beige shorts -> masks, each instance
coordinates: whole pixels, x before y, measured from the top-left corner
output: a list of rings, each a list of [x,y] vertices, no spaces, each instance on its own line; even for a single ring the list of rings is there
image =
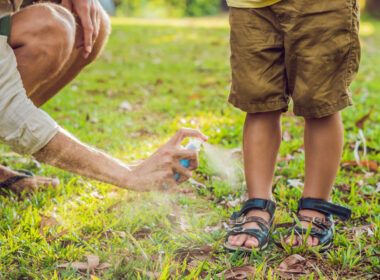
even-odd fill
[[[359,15],[358,0],[283,0],[278,3],[264,8],[230,8],[230,14],[231,36],[230,35],[231,54],[232,84],[228,102],[244,111],[250,113],[282,110],[286,112],[290,99],[294,101],[294,114],[309,118],[319,118],[330,115],[352,104],[351,94],[349,87],[359,68],[360,54],[360,47],[358,31],[359,27]]]

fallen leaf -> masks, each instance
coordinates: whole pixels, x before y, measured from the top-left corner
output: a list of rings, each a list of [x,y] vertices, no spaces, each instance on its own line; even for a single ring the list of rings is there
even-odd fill
[[[155,278],[154,279],[158,278],[161,274],[160,272],[149,271],[145,270],[135,267],[133,267],[135,270],[140,272],[151,278]]]
[[[88,268],[88,264],[83,262],[74,262],[72,263],[67,263],[58,265],[58,268],[66,268],[68,267],[80,270],[87,270]]]
[[[379,167],[377,162],[368,160],[361,160],[359,165],[367,168],[371,171],[377,171],[377,170]],[[342,163],[342,167],[350,167],[348,166],[354,167],[358,166],[358,163],[355,161],[347,161]]]
[[[200,247],[200,251],[204,253],[208,253],[212,252],[213,249],[212,246],[205,244],[204,244]]]
[[[303,183],[301,179],[288,179],[287,181],[289,185],[290,186],[295,188],[302,187],[303,187],[304,184]]]
[[[131,104],[127,101],[123,101],[120,105],[119,108],[124,111],[132,111],[132,109],[133,109]]]
[[[165,82],[161,79],[159,78],[157,79],[155,84],[157,85],[161,85]]]
[[[177,223],[177,220],[176,215],[172,214],[167,214],[166,216],[168,220],[172,223]]]
[[[68,229],[66,229],[62,231],[57,234],[58,235],[48,237],[47,239],[46,237],[46,241],[49,242],[55,240],[60,237],[67,233],[68,231]]]
[[[370,116],[372,113],[374,109],[374,105],[372,105],[372,106],[367,114],[362,117],[357,121],[355,122],[355,126],[359,128],[363,129],[364,125],[364,122],[370,118]]]
[[[70,262],[58,265],[58,268],[66,268],[68,267],[80,270],[92,270],[99,269],[97,270],[106,269],[112,267],[112,265],[108,263],[105,263],[99,264],[99,257],[96,255],[88,255],[87,258],[87,262],[74,262],[70,263]]]
[[[40,213],[41,218],[40,227],[40,234],[45,237],[44,228],[46,227],[50,227],[55,225],[59,225],[59,223],[54,217],[48,216],[41,214]]]
[[[290,134],[286,129],[283,133],[282,137],[283,141],[289,142],[292,138]]]
[[[288,257],[280,263],[280,264],[277,269],[280,274],[281,277],[288,279],[293,278],[293,274],[305,274],[306,272],[305,270],[306,260],[305,258],[297,254],[295,254]]]
[[[101,270],[106,269],[112,267],[112,266],[111,264],[106,262],[107,263],[103,263],[97,266],[96,268],[97,270]]]
[[[207,189],[207,186],[206,185],[191,178],[189,179],[189,183],[196,186],[197,187],[198,187],[202,188]]]
[[[253,279],[253,275],[254,276],[256,271],[255,270],[252,266],[246,265],[244,266],[236,267],[229,269],[226,270],[220,273],[216,274],[216,276],[221,277],[225,276],[224,277],[225,280],[241,280],[251,278]]]
[[[187,98],[188,100],[197,99],[203,98],[205,96],[198,94],[194,94],[192,95]]]
[[[93,269],[97,267],[99,265],[99,261],[100,261],[98,256],[96,255],[88,255],[87,258],[88,265],[89,269]]]

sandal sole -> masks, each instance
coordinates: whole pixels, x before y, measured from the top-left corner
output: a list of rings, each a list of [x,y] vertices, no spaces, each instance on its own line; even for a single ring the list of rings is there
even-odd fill
[[[252,249],[251,249],[247,247],[240,247],[231,245],[227,242],[224,243],[224,248],[227,249],[232,252],[240,251],[241,252],[252,253]],[[268,245],[268,242],[267,242],[260,248],[255,248],[256,251],[262,251],[266,249]]]

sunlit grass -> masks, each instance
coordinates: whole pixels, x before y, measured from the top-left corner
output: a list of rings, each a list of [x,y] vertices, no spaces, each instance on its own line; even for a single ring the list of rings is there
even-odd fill
[[[161,279],[219,279],[215,275],[228,268],[249,264],[256,268],[256,279],[280,279],[275,267],[290,254],[273,244],[264,252],[256,251],[249,257],[238,253],[228,254],[222,248],[225,233],[223,224],[232,212],[240,207],[235,201],[245,193],[243,182],[229,183],[208,167],[202,154],[199,171],[192,178],[205,184],[207,188],[185,183],[184,192],[174,194],[136,193],[119,189],[28,160],[20,160],[19,156],[10,153],[6,146],[1,146],[2,161],[14,168],[27,168],[40,175],[58,175],[62,182],[61,187],[19,197],[13,194],[0,196],[0,279],[84,279],[93,274],[100,279],[150,279],[143,271],[161,274]],[[227,18],[177,19],[162,20],[113,18],[113,31],[106,49],[97,62],[88,67],[78,78],[43,107],[63,126],[83,141],[99,148],[127,162],[138,161],[148,156],[167,140],[181,126],[199,128],[210,137],[210,143],[229,149],[240,147],[244,115],[226,102],[230,83],[228,28]],[[353,219],[346,223],[338,222],[333,250],[319,256],[305,248],[296,252],[316,261],[316,267],[312,274],[300,279],[327,279],[374,278],[379,268],[378,254],[379,226],[379,196],[376,192],[379,175],[362,167],[349,167],[340,171],[332,195],[333,201],[353,208]],[[377,49],[380,42],[379,22],[366,17],[362,26],[364,48],[360,73],[352,86],[353,96],[356,106],[342,111],[346,130],[343,161],[355,160],[352,148],[359,136],[355,122],[368,112],[372,104],[379,104],[380,83],[377,76],[380,71],[380,54]],[[302,150],[303,120],[285,115],[282,121],[284,130],[291,138],[282,142],[280,157],[292,156],[291,160],[282,160],[277,167],[275,196],[278,202],[277,213],[279,223],[290,221],[303,185],[291,186],[289,182],[303,179],[304,154]],[[368,148],[366,159],[380,162],[380,145],[379,112],[376,108],[363,129]],[[85,261],[87,254],[99,255],[100,261],[112,264],[111,268],[92,272],[58,268],[59,263]],[[40,234],[41,214],[54,217],[61,224],[44,228],[46,236],[53,236],[64,230],[68,232],[54,241],[48,241]],[[202,245],[212,246],[212,252],[206,254],[199,252]],[[120,109],[120,104],[126,101],[132,105],[132,111]],[[279,232],[286,233],[285,229],[275,233],[274,241],[279,242]]]

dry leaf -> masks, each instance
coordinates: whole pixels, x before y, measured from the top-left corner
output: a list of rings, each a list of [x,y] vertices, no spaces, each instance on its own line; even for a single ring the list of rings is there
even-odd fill
[[[370,118],[370,116],[372,113],[374,109],[374,105],[372,105],[372,106],[367,114],[362,117],[357,121],[355,122],[355,126],[361,129],[363,129],[364,125],[364,122]]]
[[[202,188],[207,189],[207,186],[206,185],[191,178],[190,177],[189,181],[191,184],[197,186],[195,187],[199,187]]]
[[[160,272],[148,271],[135,267],[133,267],[135,270],[140,272],[151,278],[157,279],[161,274]]]
[[[167,214],[166,216],[168,220],[172,223],[177,223],[177,220],[176,215],[172,214]]]
[[[80,270],[86,270],[88,269],[88,265],[87,263],[79,262],[75,262],[71,263],[67,263],[58,265],[58,268],[66,268],[68,267]]]
[[[112,267],[112,265],[108,263],[105,263],[99,264],[99,257],[96,255],[88,255],[87,258],[87,263],[83,262],[79,262],[67,263],[58,265],[58,268],[68,268],[66,267],[74,268],[79,270],[83,270],[106,269]]]
[[[66,229],[62,231],[57,234],[58,235],[48,237],[47,239],[46,237],[46,241],[49,242],[55,240],[60,237],[67,233],[68,231],[68,229]]]
[[[305,274],[306,272],[305,270],[306,260],[305,258],[297,254],[295,254],[288,257],[280,263],[280,264],[277,269],[280,274],[281,277],[289,279],[289,278],[293,278],[293,274]]]
[[[99,265],[99,261],[100,261],[98,256],[96,255],[88,255],[87,258],[88,265],[89,269],[93,269],[97,267]]]
[[[40,234],[45,237],[44,228],[46,227],[50,227],[55,225],[59,225],[59,223],[54,217],[48,216],[41,214],[40,213],[41,218],[40,227]]]
[[[96,268],[97,270],[101,270],[106,269],[112,267],[112,266],[111,264],[106,262],[107,263],[103,263],[97,266]]]
[[[379,167],[377,163],[378,162],[367,160],[361,160],[360,162],[360,166],[363,166],[367,168],[371,171],[377,171],[377,170]],[[355,161],[347,161],[342,163],[342,167],[347,167],[349,166],[354,167],[358,166],[358,163]]]
[[[192,95],[187,98],[188,100],[197,99],[203,98],[205,96],[198,94],[194,94]]]
[[[200,251],[204,253],[208,253],[212,252],[213,249],[212,246],[206,245],[208,244],[204,244],[200,247]]]
[[[290,134],[286,129],[283,133],[282,137],[283,141],[286,141],[287,142],[291,140],[292,138]]]
[[[216,276],[220,277],[224,276],[224,279],[227,280],[241,280],[246,279],[250,277],[251,278],[253,277],[255,273],[255,269],[251,266],[247,265],[244,266],[236,267],[229,269],[226,270],[216,275]]]
[[[119,108],[124,111],[132,111],[133,109],[131,104],[127,101],[124,101],[120,104]]]

